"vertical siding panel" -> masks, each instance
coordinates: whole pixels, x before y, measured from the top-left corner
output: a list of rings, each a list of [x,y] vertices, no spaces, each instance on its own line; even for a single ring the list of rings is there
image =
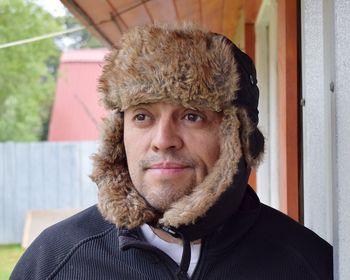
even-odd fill
[[[30,152],[28,148],[28,144],[22,143],[18,143],[14,146],[16,147],[15,152],[14,159],[16,162],[16,175],[15,173],[16,181],[14,187],[16,190],[16,198],[14,204],[15,209],[14,210],[13,220],[15,223],[16,230],[14,234],[16,241],[22,239],[24,224],[26,213],[29,208],[29,202],[28,198],[30,194],[29,192],[30,182],[30,157]]]
[[[81,207],[85,208],[97,203],[97,186],[90,180],[89,176],[92,172],[92,163],[91,156],[97,149],[97,142],[85,142],[80,144],[81,152],[81,167],[80,171],[81,181],[81,195],[82,201]]]
[[[70,143],[60,143],[58,166],[58,181],[59,183],[57,192],[58,194],[58,202],[59,208],[63,208],[72,207],[73,201],[71,189],[72,174],[72,162],[71,157],[72,149]]]
[[[5,158],[4,165],[4,198],[4,238],[6,243],[11,243],[15,242],[14,234],[15,230],[15,226],[13,218],[15,214],[15,192],[16,194],[15,185],[16,175],[15,171],[16,167],[15,156],[15,143],[6,143],[4,153]]]
[[[80,199],[81,201],[80,194],[80,161],[81,163],[80,154],[80,143],[78,142],[72,142],[71,144],[70,142],[71,154],[70,152],[71,158],[70,160],[71,164],[71,175],[70,180],[71,178],[70,187],[71,193],[72,203],[70,207],[77,208],[81,207],[80,206]]]
[[[5,198],[4,192],[5,194],[5,186],[4,159],[4,144],[0,144],[0,243],[3,239],[4,241],[5,227],[5,223],[4,225],[5,217],[5,206],[4,202]]]
[[[23,230],[26,212],[30,209],[80,208],[85,208],[97,203],[97,188],[88,176],[92,170],[92,162],[90,158],[91,154],[95,152],[97,148],[97,142],[78,142],[64,143],[43,142],[39,143],[0,143],[0,244],[7,243],[20,243],[22,239]]]
[[[30,207],[33,209],[40,209],[44,208],[45,204],[44,197],[45,195],[44,190],[44,186],[45,182],[43,180],[43,158],[42,154],[43,152],[42,147],[42,143],[29,143],[30,151],[30,166],[31,170],[30,172],[31,176],[30,185]]]
[[[83,162],[84,162],[83,155],[83,147],[82,149],[83,143],[79,143],[77,150],[79,161],[79,169],[77,170],[79,185],[77,189],[77,195],[79,198],[79,200],[75,202],[77,202],[77,207],[81,209],[83,208],[83,202],[82,177],[82,171],[81,173]]]
[[[45,189],[45,208],[47,209],[54,208],[58,208],[59,203],[58,202],[59,183],[58,176],[58,156],[59,150],[58,152],[59,147],[57,143],[51,142],[47,142],[43,144],[43,157],[46,163],[43,165],[44,171],[44,176],[43,174],[44,179]]]

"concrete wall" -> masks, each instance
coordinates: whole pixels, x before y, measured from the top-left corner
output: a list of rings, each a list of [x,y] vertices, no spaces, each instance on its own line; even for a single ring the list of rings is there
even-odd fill
[[[303,148],[304,172],[304,202],[305,224],[317,232],[334,246],[334,279],[346,280],[350,278],[350,171],[350,64],[350,1],[346,0],[323,1],[315,0],[302,0],[301,4],[302,56],[302,87],[305,104],[303,112],[304,136]]]
[[[313,0],[303,0],[301,9],[302,19],[302,93],[305,104],[303,108],[303,139],[304,207],[304,221],[306,226],[312,229],[329,242],[332,243],[333,239],[332,232],[332,205],[333,171],[334,141],[335,141],[332,124],[335,120],[334,107],[332,100],[334,95],[330,90],[330,84],[332,81],[332,75],[333,47],[329,44],[333,41],[327,39],[333,32],[328,29],[328,22],[324,15],[324,10],[323,1]]]
[[[336,279],[350,279],[350,169],[350,74],[350,1],[346,0],[334,0],[334,21],[335,63],[335,88],[336,128],[336,157],[335,155],[336,162],[335,175],[334,204],[333,208],[334,214],[333,219],[335,258],[335,273]]]

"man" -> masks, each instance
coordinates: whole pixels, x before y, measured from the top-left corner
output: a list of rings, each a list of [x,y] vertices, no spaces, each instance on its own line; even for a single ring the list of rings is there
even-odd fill
[[[263,156],[264,138],[258,128],[258,92],[255,69],[251,60],[226,37],[189,26],[173,27],[149,26],[134,29],[123,36],[120,47],[107,57],[100,83],[103,102],[111,112],[105,123],[100,150],[94,157],[94,169],[92,177],[99,187],[99,204],[44,231],[26,252],[13,272],[12,279],[251,279],[332,279],[332,247],[315,234],[276,210],[262,204],[247,183],[251,168],[257,166]]]

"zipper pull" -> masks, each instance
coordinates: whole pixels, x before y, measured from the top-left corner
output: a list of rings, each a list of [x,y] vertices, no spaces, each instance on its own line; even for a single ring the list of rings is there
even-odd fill
[[[182,241],[183,247],[183,251],[180,263],[179,268],[176,274],[181,278],[188,279],[188,275],[187,272],[189,268],[191,259],[191,248],[189,239],[185,238],[185,237],[181,232],[176,230],[175,228],[169,227],[163,225],[158,223],[156,227],[162,230],[172,236],[176,238],[180,238]]]

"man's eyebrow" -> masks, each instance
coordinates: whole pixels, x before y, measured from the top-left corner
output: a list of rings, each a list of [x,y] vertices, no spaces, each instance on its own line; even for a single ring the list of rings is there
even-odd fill
[[[148,104],[144,103],[143,104],[139,104],[132,106],[129,108],[131,111],[135,111],[139,109],[147,109],[152,106],[150,105],[152,104]]]

